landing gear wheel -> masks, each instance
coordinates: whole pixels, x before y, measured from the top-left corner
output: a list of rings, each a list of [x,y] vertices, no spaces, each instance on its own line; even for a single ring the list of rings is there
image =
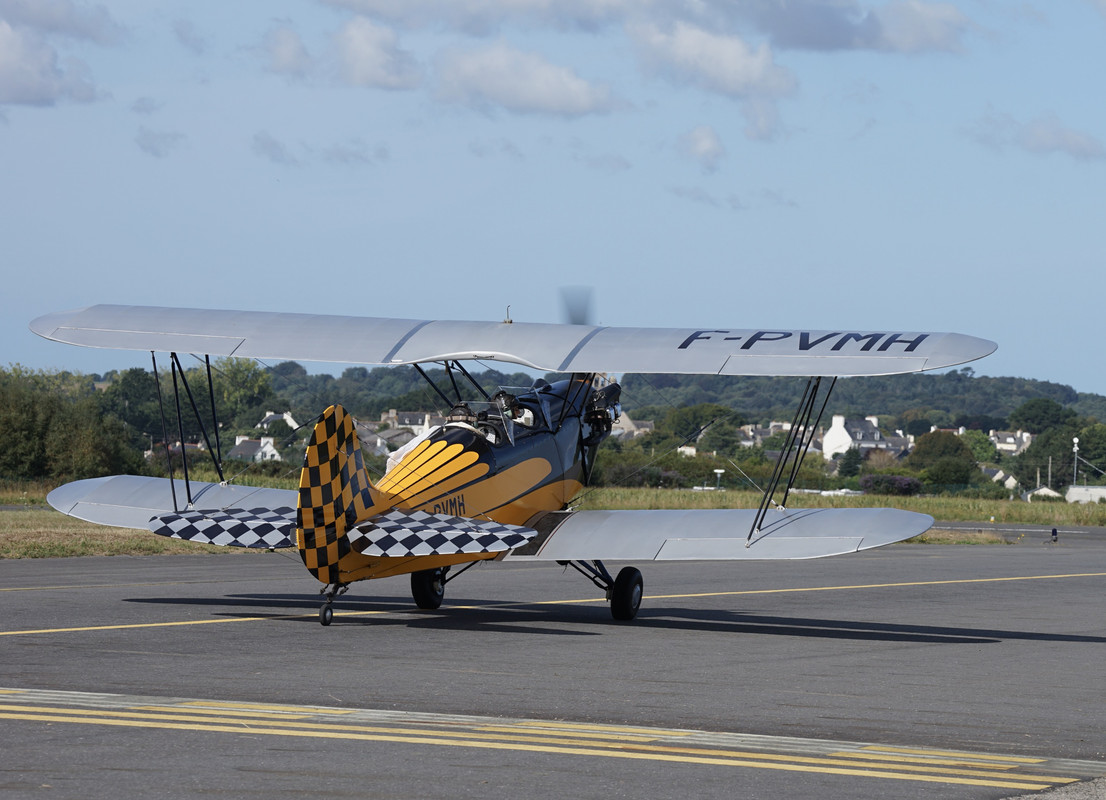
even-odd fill
[[[635,618],[643,596],[643,579],[640,571],[633,567],[624,567],[619,573],[611,589],[611,612],[614,619],[622,621],[629,621]]]
[[[328,626],[332,623],[333,611],[331,604],[328,602],[321,606],[319,612],[319,621],[324,626]]]
[[[439,608],[443,602],[445,589],[445,575],[449,567],[419,571],[411,573],[411,589],[414,600],[418,608],[422,609],[431,610]]]

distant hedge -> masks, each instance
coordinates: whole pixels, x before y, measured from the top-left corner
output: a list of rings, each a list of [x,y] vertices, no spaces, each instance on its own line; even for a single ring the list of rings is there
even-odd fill
[[[883,474],[866,474],[860,478],[860,489],[866,493],[875,494],[905,496],[914,495],[920,493],[922,489],[922,483],[919,479],[907,476]]]

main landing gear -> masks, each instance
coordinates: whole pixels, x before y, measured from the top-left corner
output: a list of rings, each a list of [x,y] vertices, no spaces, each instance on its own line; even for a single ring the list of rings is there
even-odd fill
[[[604,590],[611,606],[612,617],[619,621],[629,621],[635,618],[643,597],[643,578],[641,572],[633,567],[623,567],[616,578],[612,577],[600,560],[578,561],[558,562],[571,566],[590,580],[598,587]]]
[[[443,602],[445,591],[446,577],[449,567],[411,572],[411,589],[413,598],[418,608],[428,610],[438,609]]]

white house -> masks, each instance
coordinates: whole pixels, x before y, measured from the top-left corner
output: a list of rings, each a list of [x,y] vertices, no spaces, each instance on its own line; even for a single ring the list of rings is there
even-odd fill
[[[1031,443],[1033,438],[1031,434],[1020,430],[1015,432],[990,430],[988,437],[1002,455],[1017,455],[1025,451]]]
[[[272,461],[282,461],[281,457],[275,446],[273,437],[262,437],[258,439],[252,439],[243,435],[236,436],[235,445],[228,453],[226,457],[230,459],[255,462]]]
[[[835,455],[842,454],[853,448],[863,450],[878,446],[882,436],[878,428],[878,417],[870,416],[860,420],[846,420],[845,415],[833,415],[831,425],[822,438],[822,457],[827,461],[833,460]]]
[[[263,419],[254,427],[268,431],[270,425],[278,421],[284,421],[293,431],[300,427],[289,412],[280,413],[271,411],[265,411]]]

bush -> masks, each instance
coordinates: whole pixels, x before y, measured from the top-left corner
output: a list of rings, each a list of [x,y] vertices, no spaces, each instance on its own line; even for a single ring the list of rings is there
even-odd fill
[[[905,496],[910,496],[920,493],[922,486],[921,481],[916,478],[908,476],[880,474],[868,474],[861,477],[860,482],[860,489],[866,493],[875,494]]]

